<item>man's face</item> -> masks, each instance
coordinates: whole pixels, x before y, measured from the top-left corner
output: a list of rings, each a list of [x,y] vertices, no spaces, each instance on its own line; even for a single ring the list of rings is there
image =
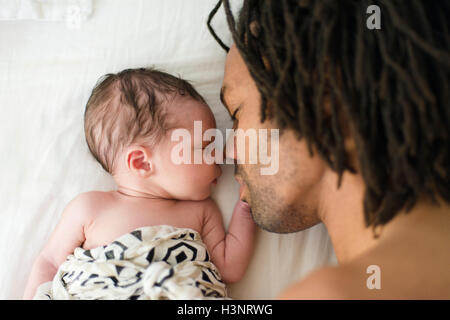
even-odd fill
[[[299,231],[310,227],[320,222],[317,214],[319,194],[321,189],[321,182],[326,166],[324,162],[315,154],[311,157],[305,141],[296,139],[294,133],[290,130],[280,131],[279,145],[279,168],[276,174],[270,175],[261,175],[260,169],[268,165],[254,164],[248,164],[248,153],[255,151],[246,149],[246,160],[244,164],[237,164],[235,177],[241,186],[240,193],[240,199],[248,202],[252,209],[252,214],[255,221],[260,227],[270,232],[285,233]],[[267,120],[261,124],[261,101],[258,89],[236,47],[234,45],[230,50],[227,57],[221,96],[223,102],[230,114],[235,116],[234,129],[255,129],[258,133],[258,129],[268,129],[270,138],[270,129],[276,129],[275,121]],[[235,150],[227,150],[227,156],[237,160],[236,143]]]

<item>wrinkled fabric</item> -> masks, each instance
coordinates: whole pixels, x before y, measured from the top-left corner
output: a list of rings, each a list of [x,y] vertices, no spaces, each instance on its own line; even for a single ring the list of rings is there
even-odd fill
[[[58,269],[51,286],[47,283],[41,285],[38,289],[34,299],[111,299],[120,300],[133,299],[144,300],[226,298],[227,292],[218,270],[211,261],[206,247],[202,241],[199,233],[191,229],[173,227],[164,225],[139,228],[120,237],[108,245],[88,250],[77,248]]]

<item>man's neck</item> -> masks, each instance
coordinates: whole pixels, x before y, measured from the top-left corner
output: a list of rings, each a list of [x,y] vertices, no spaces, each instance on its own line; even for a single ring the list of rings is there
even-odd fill
[[[361,176],[345,173],[340,188],[337,190],[337,175],[331,175],[325,179],[319,210],[320,217],[327,228],[339,263],[346,263],[363,254],[375,246],[383,242],[396,241],[401,238],[405,240],[409,236],[422,239],[424,241],[430,241],[431,234],[437,237],[440,234],[445,234],[450,225],[450,206],[440,201],[440,205],[436,206],[428,200],[420,199],[412,209],[406,214],[404,210],[395,215],[393,219],[378,230],[379,237],[375,239],[373,227],[365,227],[363,207],[364,183]]]
[[[365,227],[363,209],[364,182],[361,176],[348,173],[343,174],[341,186],[337,188],[338,176],[333,172],[331,172],[324,178],[322,192],[320,198],[319,215],[322,221],[326,226],[332,242],[339,263],[343,263],[351,260],[369,249],[375,245],[378,240],[374,238],[372,228]]]

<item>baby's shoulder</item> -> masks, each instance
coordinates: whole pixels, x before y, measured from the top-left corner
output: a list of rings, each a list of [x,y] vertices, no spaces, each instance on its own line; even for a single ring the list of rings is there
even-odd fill
[[[94,218],[98,213],[102,211],[106,204],[113,201],[112,195],[108,192],[98,191],[87,191],[79,194],[69,202],[64,211],[64,214],[69,215],[75,214],[88,220]]]
[[[189,205],[192,207],[191,212],[195,213],[195,214],[200,220],[203,224],[206,220],[208,220],[212,217],[219,215],[220,217],[220,211],[215,201],[211,198],[208,198],[203,200],[197,201],[192,201]]]
[[[174,210],[179,213],[182,212],[184,217],[188,216],[192,218],[200,218],[200,220],[203,220],[206,214],[212,210],[210,209],[215,207],[215,201],[210,198],[203,200],[181,200],[175,202]]]

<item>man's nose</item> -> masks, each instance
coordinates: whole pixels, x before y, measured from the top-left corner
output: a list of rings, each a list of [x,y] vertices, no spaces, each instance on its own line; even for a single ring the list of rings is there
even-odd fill
[[[223,149],[223,156],[225,160],[227,159],[231,159],[236,162],[235,142],[234,139],[235,138],[233,133],[231,133],[227,139],[227,140]]]
[[[216,164],[218,173],[217,178],[219,178],[222,174],[222,169],[220,165],[218,164]]]

